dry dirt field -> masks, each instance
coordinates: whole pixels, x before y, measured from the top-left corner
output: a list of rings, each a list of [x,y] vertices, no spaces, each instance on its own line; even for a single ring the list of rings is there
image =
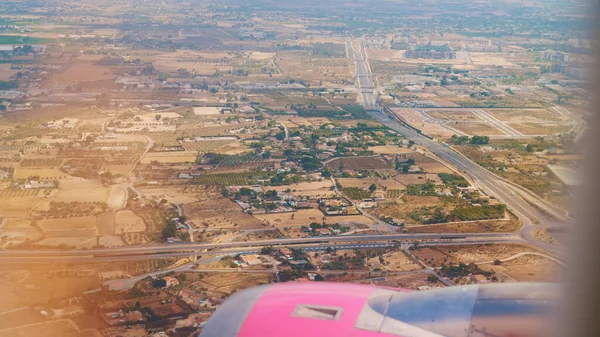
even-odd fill
[[[409,233],[481,233],[504,232],[513,232],[520,228],[521,222],[512,215],[510,220],[475,221],[470,222],[466,222],[443,224],[439,224],[416,226],[408,226],[405,230]]]
[[[411,260],[403,251],[391,252],[393,253],[384,254],[383,259],[384,257],[384,263],[386,266],[386,270],[392,272],[396,272],[413,271],[422,269],[421,265]]]
[[[417,271],[408,274],[393,276],[389,276],[380,281],[373,281],[373,279],[368,279],[353,281],[353,283],[367,284],[371,284],[382,287],[387,287],[407,289],[411,289],[415,290],[421,286],[444,286],[439,284],[433,284],[427,280],[428,274]]]
[[[504,133],[497,129],[485,123],[449,123],[448,125],[466,134],[471,135],[477,135],[479,136],[484,135],[491,136],[500,135],[504,135]]]
[[[116,210],[122,208],[124,204],[126,195],[126,185],[111,185],[108,190],[107,205],[111,208]]]
[[[274,116],[276,121],[283,123],[286,127],[291,128],[296,128],[302,126],[312,126],[313,124],[306,118],[298,116]]]
[[[491,264],[483,264],[479,267],[484,270],[492,270],[499,274],[504,274],[509,277],[507,281],[530,282],[556,282],[560,280],[560,266],[556,263],[543,257],[531,255],[525,255],[509,261],[504,262],[498,266]],[[503,278],[501,275],[500,277],[501,281]]]
[[[161,71],[169,73],[174,73],[179,69],[183,68],[189,71],[195,70],[198,75],[212,75],[218,70],[224,72],[224,71],[233,70],[226,58],[231,59],[231,57],[225,53],[220,52],[212,53],[204,53],[195,51],[181,50],[169,53],[155,54],[150,57],[145,58],[153,62],[155,67]]]
[[[198,228],[258,228],[262,227],[261,222],[252,216],[243,212],[239,206],[229,199],[222,198],[218,199],[186,204],[183,207],[184,214],[187,218],[189,223],[193,225],[193,227]]]
[[[106,202],[109,195],[109,189],[105,187],[99,182],[91,181],[81,178],[70,178],[68,179],[63,179],[59,181],[58,194],[51,200],[58,202]]]
[[[447,265],[451,264],[455,265],[461,263],[467,264],[493,261],[496,259],[502,259],[510,257],[518,253],[525,252],[537,252],[536,248],[525,245],[519,244],[495,244],[491,245],[473,245],[433,247],[423,247],[413,251],[414,254],[430,266],[439,267],[443,262]]]
[[[514,68],[518,66],[506,60],[501,53],[479,52],[470,52],[470,58],[474,65],[481,66],[502,66],[506,68]]]
[[[332,183],[330,179],[325,179],[319,182],[305,182],[284,186],[276,186],[271,189],[278,191],[284,191],[288,189],[288,188],[292,190],[292,194],[303,196],[310,196],[315,198],[322,197],[327,197],[335,195],[335,191],[330,190]]]
[[[97,245],[97,237],[85,236],[80,237],[74,236],[72,237],[58,237],[46,238],[36,243],[37,244],[43,246],[63,246],[79,248],[92,248]]]
[[[284,213],[261,214],[253,216],[265,224],[277,228],[307,226],[313,222],[322,223],[324,217],[327,224],[344,223],[356,223],[373,224],[372,220],[362,215],[336,216],[325,217],[322,212],[316,209],[309,209],[305,210],[300,210],[296,212]]]
[[[146,229],[143,219],[131,211],[129,210],[123,210],[116,213],[115,226],[115,234],[129,233],[134,232],[144,232]]]
[[[438,161],[420,153],[411,153],[406,155],[406,158],[411,158],[415,160],[416,165],[420,167],[422,171],[430,173],[453,173],[450,169],[443,164]]]
[[[211,152],[219,154],[231,155],[235,155],[244,153],[252,151],[253,150],[249,147],[239,142],[233,142],[219,147],[215,149],[211,150]]]
[[[380,169],[393,168],[392,164],[379,156],[370,156],[368,157],[357,157],[339,158],[326,162],[325,166],[332,169],[339,169],[341,166],[345,169],[359,170],[364,169]]]
[[[0,330],[0,337],[31,336],[61,337],[65,336],[80,337],[98,337],[103,336],[96,330],[80,330],[76,324],[71,319],[60,319],[55,321],[43,322],[10,329]]]
[[[391,145],[384,145],[382,146],[377,146],[369,147],[369,150],[373,151],[376,154],[388,154],[392,155],[397,154],[403,154],[415,152],[413,150],[409,148]]]
[[[422,130],[423,133],[433,136],[441,137],[445,138],[450,137],[455,133],[447,129],[436,124],[425,122],[425,117],[421,114],[415,110],[410,108],[392,108],[392,112],[409,124],[414,127],[418,129]]]
[[[545,135],[552,134],[569,131],[573,126],[569,124],[543,123],[537,123],[527,122],[525,123],[508,123],[511,127],[525,135]]]
[[[8,81],[12,75],[13,75],[19,71],[17,70],[11,70],[11,65],[9,64],[0,64],[0,81]]]
[[[19,167],[15,169],[14,178],[17,179],[26,179],[33,176],[37,176],[43,180],[52,180],[64,178],[69,177],[69,175],[63,172],[56,168],[27,168]]]
[[[197,152],[187,151],[183,151],[179,152],[149,152],[142,158],[141,163],[144,164],[149,164],[154,161],[161,163],[194,163],[197,158]]]
[[[34,197],[2,197],[0,200],[1,207],[0,208],[0,217],[17,218],[22,217],[26,217],[31,209],[39,202],[40,198]]]
[[[85,82],[93,81],[110,80],[115,78],[116,76],[112,74],[110,69],[107,67],[96,65],[90,62],[84,62],[76,61],[64,71],[53,76],[52,79],[53,82],[59,82],[71,84],[77,82],[87,81]]]
[[[38,221],[40,227],[45,231],[61,230],[76,229],[96,228],[98,221],[96,216],[85,216],[83,217],[64,218],[56,219],[52,219],[42,220]]]
[[[395,177],[393,178],[401,184],[405,185],[414,184],[423,184],[427,182],[427,174],[402,174]]]
[[[168,200],[170,203],[181,204],[196,202],[196,201],[204,199],[205,195],[205,191],[199,187],[194,186],[188,187],[169,187],[167,186],[158,188],[154,186],[150,186],[145,186],[136,187],[143,195],[155,197],[157,200],[164,199]]]
[[[505,122],[512,122],[519,123],[529,121],[567,121],[566,118],[549,110],[545,109],[500,109],[491,109],[486,111],[498,119]]]
[[[270,283],[272,279],[272,275],[268,273],[264,274],[248,273],[210,273],[201,280],[194,283],[190,288],[208,288],[208,290],[213,296],[228,295],[235,291],[236,292],[251,287]]]
[[[480,121],[481,119],[469,111],[442,110],[429,110],[425,112],[433,118],[441,120],[462,121]]]

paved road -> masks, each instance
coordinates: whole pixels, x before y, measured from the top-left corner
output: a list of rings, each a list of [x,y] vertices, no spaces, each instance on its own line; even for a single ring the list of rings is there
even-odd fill
[[[356,67],[357,84],[362,94],[361,102],[367,111],[376,119],[391,129],[397,131],[423,148],[456,167],[464,174],[469,177],[474,184],[487,194],[494,197],[504,204],[523,221],[522,231],[536,224],[547,224],[566,221],[566,216],[561,212],[536,196],[515,185],[510,183],[490,172],[464,156],[456,152],[449,147],[425,136],[415,130],[396,120],[391,119],[389,115],[380,108],[372,105],[373,99],[364,96],[374,95],[365,93],[362,89],[363,85],[372,92],[372,80],[363,79],[370,68],[364,55],[366,54],[362,46],[358,52],[353,48],[349,48],[352,52]],[[524,234],[523,238],[540,249],[547,250],[549,245],[534,239],[531,235]],[[551,253],[558,253],[555,246]],[[552,220],[548,215],[552,215]]]
[[[350,52],[355,63],[355,74],[356,82],[358,85],[358,92],[359,102],[366,107],[373,107],[377,106],[376,102],[376,98],[374,94],[374,84],[368,63],[365,49],[362,42],[359,43],[359,50],[355,50],[350,40],[346,42],[349,52]]]
[[[411,234],[368,235],[346,236],[328,236],[285,239],[274,239],[255,241],[223,243],[190,243],[168,244],[154,244],[103,248],[62,250],[58,249],[13,249],[0,252],[0,257],[23,257],[32,256],[36,257],[49,256],[79,256],[83,255],[96,256],[106,256],[151,254],[185,252],[194,252],[206,250],[251,247],[257,247],[277,245],[327,244],[344,243],[366,243],[397,240],[411,241],[418,240],[450,240],[454,239],[469,240],[487,240],[518,239],[518,235],[511,233],[487,233],[453,234],[411,233]]]

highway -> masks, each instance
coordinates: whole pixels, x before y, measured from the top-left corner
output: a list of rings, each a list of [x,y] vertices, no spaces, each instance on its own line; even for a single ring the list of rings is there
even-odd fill
[[[352,54],[355,64],[355,75],[357,86],[359,99],[363,106],[371,108],[377,106],[374,91],[374,84],[368,63],[365,49],[361,41],[359,50],[354,49],[351,41],[346,41],[348,49]]]
[[[259,247],[252,242],[249,247],[238,247],[246,243],[231,244],[230,248],[217,248],[209,250],[203,247],[215,245],[205,244],[156,245],[131,247],[110,248],[90,250],[66,250],[62,251],[44,250],[13,250],[0,252],[0,264],[78,263],[91,263],[129,261],[176,257],[187,257],[191,256],[252,254],[259,252]],[[328,242],[324,239],[322,243],[294,243],[282,244],[282,246],[302,249],[306,251],[321,251],[327,248],[340,249],[373,249],[394,246],[390,235],[381,235],[376,239],[371,238],[368,242],[361,242],[361,237],[348,237],[351,241],[344,243]],[[442,239],[429,235],[425,241],[419,241],[419,246],[471,245],[497,244],[502,243],[526,243],[518,235],[507,233],[499,235],[467,236],[463,238],[451,239],[446,238]],[[403,246],[413,245],[414,240],[410,239],[405,239],[397,243]],[[145,248],[140,250],[129,248]],[[454,238],[459,236],[453,233]]]
[[[335,236],[310,237],[290,239],[277,239],[243,242],[220,243],[216,244],[210,243],[190,243],[156,244],[87,249],[13,249],[0,251],[0,259],[6,257],[40,257],[59,256],[63,257],[72,256],[92,256],[96,257],[105,256],[161,254],[186,252],[191,253],[201,252],[205,250],[227,249],[249,247],[278,246],[294,246],[312,244],[362,243],[388,242],[394,240],[411,242],[415,240],[455,240],[459,238],[464,241],[473,240],[514,240],[519,238],[513,233],[483,233],[461,234],[398,234],[376,235]]]
[[[442,144],[421,134],[398,120],[390,118],[389,114],[375,104],[376,100],[373,93],[372,80],[364,77],[370,77],[369,67],[362,41],[358,51],[353,48],[351,42],[347,41],[352,52],[355,64],[357,83],[361,94],[359,99],[369,114],[389,128],[402,134],[408,139],[460,170],[472,183],[486,194],[495,198],[506,205],[523,223],[523,227],[519,232],[522,238],[540,249],[557,254],[561,251],[554,245],[551,250],[549,245],[534,239],[530,230],[525,229],[534,225],[541,225],[537,228],[543,228],[551,226],[556,226],[556,222],[564,222],[568,220],[564,213],[558,210],[536,196],[520,187],[510,183],[480,166],[466,157],[456,152],[447,145]]]

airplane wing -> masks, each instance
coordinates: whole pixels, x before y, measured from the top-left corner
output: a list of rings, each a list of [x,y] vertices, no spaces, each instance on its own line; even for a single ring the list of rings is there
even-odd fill
[[[419,291],[413,291],[345,283],[320,283],[283,283],[266,285],[245,290],[232,296],[216,310],[201,333],[199,337],[338,337],[389,337],[393,336],[416,337],[510,337],[525,336],[530,337],[547,336],[549,332],[547,321],[558,305],[558,286],[549,284],[523,283],[470,285]]]

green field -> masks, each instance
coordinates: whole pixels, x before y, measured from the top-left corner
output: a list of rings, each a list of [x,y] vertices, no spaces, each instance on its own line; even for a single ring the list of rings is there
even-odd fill
[[[50,43],[55,41],[54,39],[42,38],[29,37],[25,36],[9,35],[0,35],[0,44],[14,44],[19,45],[30,44],[45,44]]]

